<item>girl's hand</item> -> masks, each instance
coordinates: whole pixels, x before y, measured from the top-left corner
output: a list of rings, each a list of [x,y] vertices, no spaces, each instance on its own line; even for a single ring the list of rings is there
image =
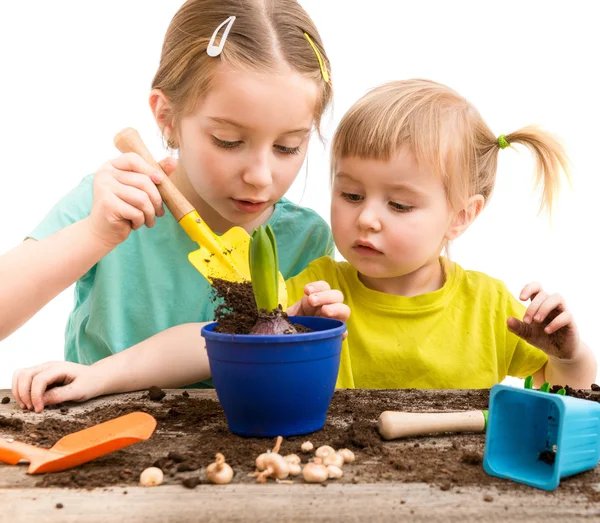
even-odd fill
[[[318,281],[307,284],[304,288],[305,296],[299,301],[288,308],[287,313],[291,316],[320,316],[340,320],[346,322],[350,315],[350,309],[347,305],[343,303],[343,294],[338,290],[332,290],[329,284],[324,281]],[[344,333],[345,338],[348,333]]]
[[[13,375],[12,388],[13,395],[18,404],[24,409],[34,410],[38,413],[42,411],[45,406],[70,401],[82,402],[101,394],[99,378],[92,367],[68,362],[49,362],[30,368],[17,370]]]
[[[143,226],[152,227],[156,218],[164,215],[162,199],[156,186],[164,177],[163,173],[158,172],[135,153],[127,153],[102,165],[94,175],[93,200],[90,221],[92,232],[105,243],[111,246],[115,246],[124,241],[132,230],[136,230]],[[161,167],[169,176],[178,164],[176,160],[168,158],[159,163]]]
[[[542,350],[549,355],[563,360],[576,359],[581,346],[581,342],[578,331],[571,312],[567,310],[564,298],[558,294],[548,295],[539,283],[530,283],[524,287],[520,295],[522,302],[531,298],[531,302],[526,311],[522,321],[512,317],[508,319],[507,323],[509,330],[534,346]]]

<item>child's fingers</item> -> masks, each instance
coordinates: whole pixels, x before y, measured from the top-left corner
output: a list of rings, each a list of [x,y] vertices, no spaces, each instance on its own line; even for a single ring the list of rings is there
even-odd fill
[[[111,212],[120,219],[130,221],[132,230],[137,230],[146,224],[146,217],[143,211],[134,206],[129,204],[117,196],[115,194],[115,200],[111,204]]]
[[[40,372],[52,364],[50,363],[46,363],[37,366],[25,369],[21,369],[18,373],[16,381],[16,396],[18,396],[20,402],[24,404],[30,411],[33,407],[31,399],[31,386],[33,378]]]
[[[543,302],[547,299],[548,295],[544,290],[540,290],[533,298],[529,306],[526,311],[524,316],[523,321],[528,324],[532,323],[533,319],[538,313],[539,309]]]
[[[346,322],[350,316],[351,311],[349,307],[342,303],[333,303],[322,306],[320,311],[322,316]],[[343,334],[342,339],[345,340],[348,336],[348,331],[346,330]]]
[[[304,290],[305,294],[310,296],[312,294],[328,290],[330,289],[330,285],[324,281],[315,281],[317,282],[312,282],[304,286]]]
[[[521,301],[525,301],[529,299],[534,295],[538,293],[542,290],[542,285],[538,282],[533,282],[526,285],[522,290],[519,297]]]
[[[546,334],[551,334],[564,327],[572,323],[573,319],[572,314],[568,311],[564,311],[555,318],[543,329]]]
[[[119,171],[115,178],[120,183],[127,186],[134,187],[145,193],[154,209],[156,215],[161,216],[164,214],[163,203],[162,199],[156,185],[148,176],[124,171]]]
[[[20,395],[18,389],[18,379],[20,372],[21,374],[22,369],[18,369],[13,373],[12,382],[12,393],[15,399],[15,400],[19,405],[22,410],[26,407],[25,405],[20,398]]]
[[[343,303],[343,294],[337,288],[332,290],[326,290],[310,294],[307,298],[309,305],[315,308],[329,304],[339,303]]]
[[[154,183],[160,183],[164,177],[164,173],[159,171],[144,160],[137,153],[126,153],[110,161],[111,165],[115,168],[124,171],[129,171],[146,175],[151,178]]]
[[[144,191],[132,186],[121,184],[117,184],[114,193],[118,198],[133,208],[140,211],[142,214],[142,223],[139,224],[139,219],[140,215],[138,213],[134,213],[135,223],[140,225],[140,226],[144,224],[150,228],[155,224],[155,218],[156,214],[155,209],[148,195]]]
[[[41,371],[33,377],[30,390],[32,404],[35,412],[41,412],[44,407],[44,394],[49,385],[56,383],[61,383],[68,379],[69,375],[62,364],[56,366],[47,368]]]
[[[350,316],[350,308],[346,305],[342,303],[331,303],[321,307],[321,315],[324,317],[335,319],[346,322]]]
[[[44,405],[53,405],[68,401],[82,401],[83,396],[80,389],[81,387],[78,381],[74,381],[63,386],[53,388],[44,392],[42,401]]]
[[[549,314],[556,310],[555,316],[562,312],[566,309],[564,300],[562,296],[558,294],[550,295],[543,301],[538,309],[537,313],[533,316],[533,320],[538,323],[541,323],[547,319],[555,319],[552,317],[548,318]]]
[[[531,326],[526,324],[518,319],[510,316],[507,320],[507,326],[510,331],[516,335],[526,340],[530,338],[532,330]]]
[[[302,300],[288,307],[286,313],[287,311],[288,316],[293,316],[302,315]],[[303,300],[305,299],[304,297]]]

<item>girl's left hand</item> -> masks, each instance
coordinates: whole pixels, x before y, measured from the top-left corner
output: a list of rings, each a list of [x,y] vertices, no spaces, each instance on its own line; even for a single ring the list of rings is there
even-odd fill
[[[509,330],[534,346],[542,350],[550,356],[562,359],[574,359],[581,343],[577,327],[571,313],[567,308],[563,297],[558,294],[548,295],[542,288],[538,282],[526,285],[521,292],[520,297],[522,301],[532,299],[526,311],[522,321],[512,317],[508,319],[507,323]]]
[[[342,293],[338,290],[332,289],[328,283],[324,281],[318,281],[307,284],[304,288],[305,296],[299,301],[288,308],[287,313],[290,316],[320,316],[340,320],[346,322],[350,315],[350,309],[347,305],[343,303],[344,298]]]

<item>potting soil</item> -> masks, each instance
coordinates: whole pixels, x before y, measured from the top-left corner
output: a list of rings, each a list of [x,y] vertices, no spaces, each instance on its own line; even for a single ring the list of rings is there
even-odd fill
[[[0,433],[12,435],[17,440],[48,448],[64,435],[133,411],[146,411],[158,419],[157,429],[150,439],[67,471],[40,475],[37,485],[41,487],[93,488],[119,485],[126,486],[138,484],[141,471],[154,464],[164,471],[166,484],[177,484],[190,488],[207,482],[203,470],[214,458],[216,452],[222,452],[235,472],[233,483],[252,483],[256,480],[248,475],[253,472],[256,456],[274,447],[275,439],[243,438],[229,432],[225,416],[217,400],[195,397],[196,392],[168,391],[165,397],[159,400],[154,389],[152,400],[148,393],[136,393],[128,402],[99,407],[86,412],[58,406],[59,414],[41,421],[36,413],[25,413],[22,420],[13,417],[0,415]],[[409,438],[387,442],[381,439],[376,429],[376,423],[381,411],[388,410],[443,412],[487,409],[490,391],[424,391],[408,389],[391,391],[369,390],[339,390],[335,393],[324,429],[309,435],[284,438],[280,454],[297,453],[305,464],[315,453],[303,453],[299,447],[305,441],[310,440],[316,448],[322,445],[330,445],[337,449],[348,448],[355,453],[356,461],[343,467],[344,477],[328,482],[347,483],[424,482],[445,490],[467,486],[494,486],[501,490],[530,489],[526,486],[487,475],[482,468],[485,434],[453,434]],[[600,482],[600,471],[596,469],[561,481],[556,495],[584,492],[590,501],[600,501],[600,494],[592,486]],[[568,389],[571,395],[600,402],[600,392]],[[290,480],[302,485],[302,476]]]

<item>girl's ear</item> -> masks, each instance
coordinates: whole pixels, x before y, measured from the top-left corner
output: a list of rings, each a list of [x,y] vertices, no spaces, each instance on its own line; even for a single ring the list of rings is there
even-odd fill
[[[449,226],[445,235],[445,239],[450,241],[459,237],[472,223],[480,213],[482,211],[484,204],[484,199],[482,195],[474,195],[468,199],[467,206],[458,212],[454,217]]]
[[[153,89],[150,94],[149,103],[156,122],[163,135],[164,139],[168,142],[173,141],[175,137],[172,135],[174,134],[172,122],[171,103],[161,89]]]

